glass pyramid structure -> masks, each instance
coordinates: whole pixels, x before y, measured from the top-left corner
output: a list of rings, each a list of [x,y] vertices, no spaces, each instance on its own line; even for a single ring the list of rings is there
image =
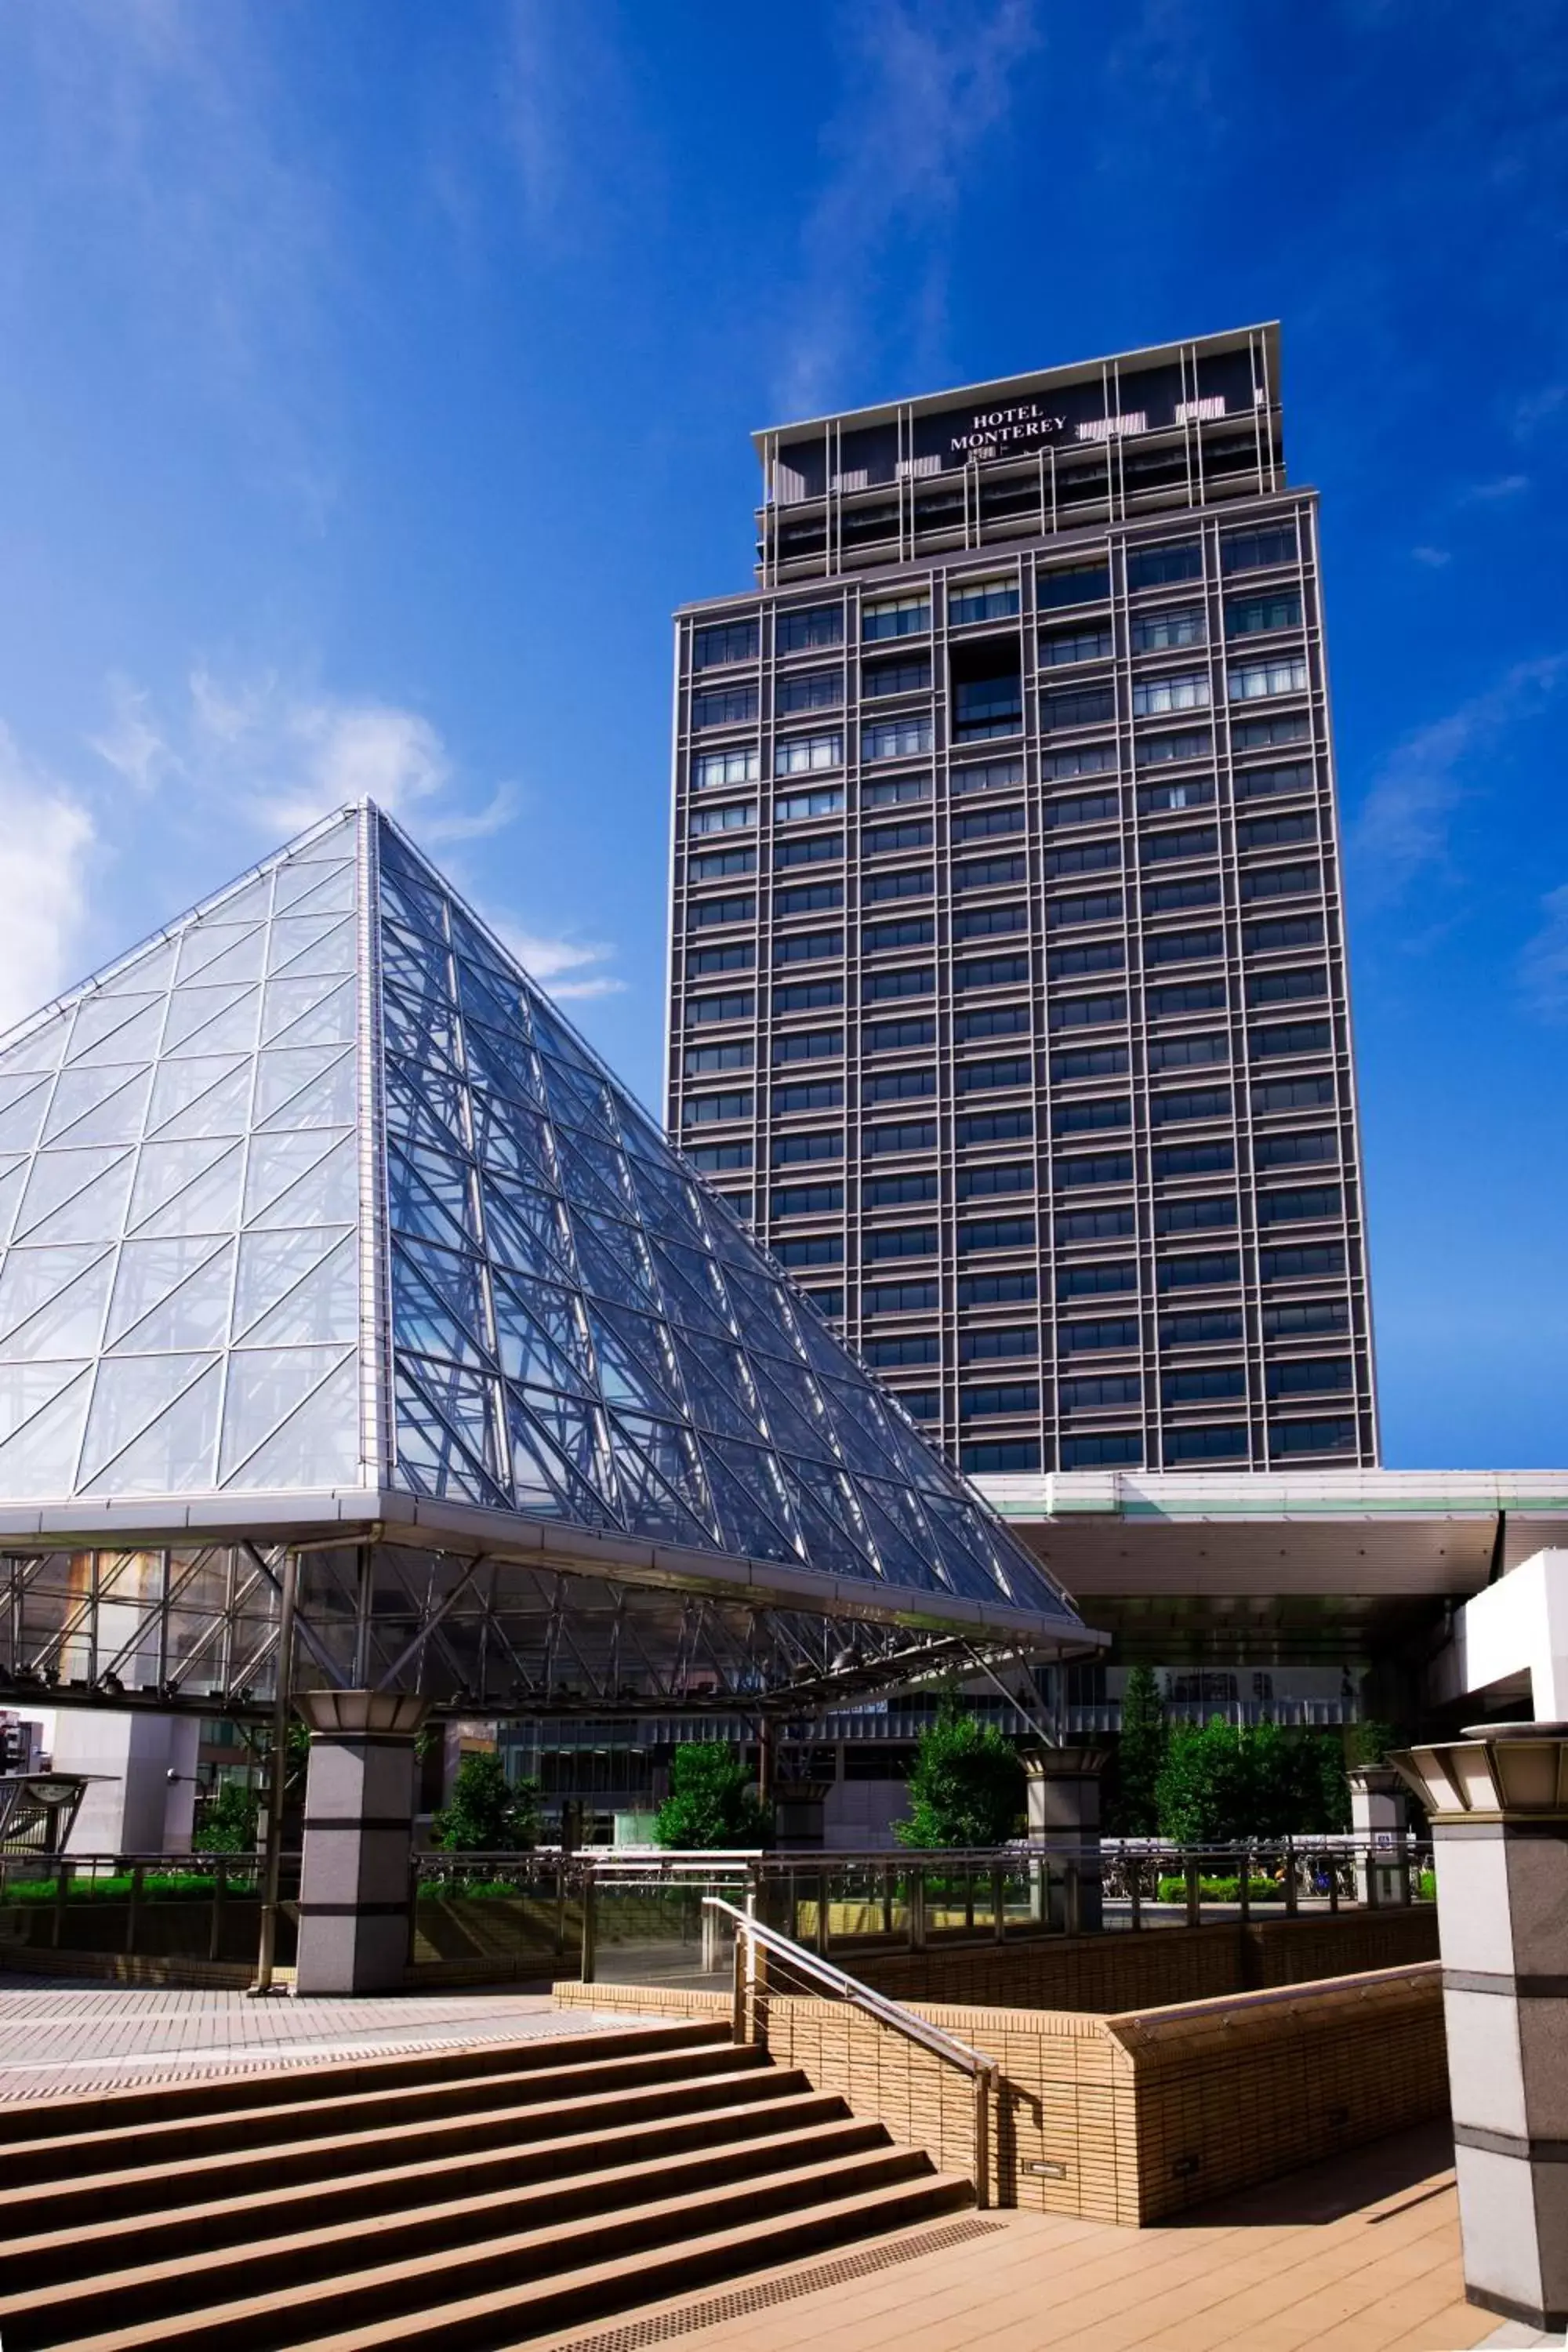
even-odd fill
[[[386,816],[367,803],[326,821],[0,1043],[0,1531],[102,1498],[153,1525],[241,1527],[281,1496],[320,1496],[370,1518],[383,1496],[416,1496],[430,1527],[447,1511],[513,1522],[550,1522],[556,1554],[580,1546],[585,1566],[651,1543],[767,1593],[806,1607],[815,1582],[896,1615],[1024,1618],[1068,1641],[1082,1629],[1038,1563],[989,1514],[816,1315],[498,941]]]

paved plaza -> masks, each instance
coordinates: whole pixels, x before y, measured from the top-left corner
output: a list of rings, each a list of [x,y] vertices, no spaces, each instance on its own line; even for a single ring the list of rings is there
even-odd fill
[[[232,1990],[121,1988],[6,1976],[0,1979],[0,2103],[302,2066],[351,2059],[599,2030],[625,2021],[608,2012],[556,2010],[547,1994],[500,1993],[310,1999],[279,1993],[254,1999]]]

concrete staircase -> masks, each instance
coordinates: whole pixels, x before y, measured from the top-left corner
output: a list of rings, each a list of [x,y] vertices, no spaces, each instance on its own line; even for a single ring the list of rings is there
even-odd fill
[[[971,2184],[938,2175],[922,2154],[895,2147],[884,2129],[712,2025],[656,2026],[106,2095],[0,2112],[0,2340],[5,2351],[166,2352],[356,2352],[358,2347],[495,2352],[720,2280],[920,2222],[973,2202]]]

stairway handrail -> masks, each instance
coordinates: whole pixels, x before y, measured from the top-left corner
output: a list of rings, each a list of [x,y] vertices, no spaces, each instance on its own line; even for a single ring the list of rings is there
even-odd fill
[[[974,2092],[974,2158],[976,2201],[983,2209],[989,2204],[990,2108],[1000,2070],[997,2062],[868,1986],[720,1896],[704,1895],[703,1907],[723,1914],[732,1921],[735,1932],[734,2033],[738,2043],[745,2039],[745,1989],[742,1945],[746,1941],[775,1954],[838,1998],[970,2077]]]

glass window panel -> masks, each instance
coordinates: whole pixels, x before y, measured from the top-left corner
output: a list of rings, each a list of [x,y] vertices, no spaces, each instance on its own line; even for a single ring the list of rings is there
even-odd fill
[[[105,1253],[91,1267],[56,1292],[8,1333],[5,1343],[6,1355],[15,1360],[32,1360],[85,1354],[98,1348],[112,1266],[112,1256]],[[46,1250],[10,1253],[5,1265],[6,1314],[12,1299],[56,1274],[55,1260],[77,1257],[77,1252]],[[8,1294],[13,1272],[19,1274],[17,1293]],[[48,1269],[42,1276],[33,1272],[35,1265]]]
[[[149,1142],[141,1149],[129,1222],[135,1226],[227,1156],[238,1160],[233,1146],[211,1139]]]
[[[315,979],[277,979],[267,983],[262,1044],[286,1043],[294,1045],[352,1042],[355,1034],[355,992],[353,984]]]
[[[208,1488],[213,1485],[213,1457],[221,1386],[218,1367],[215,1362],[113,1460],[81,1481],[79,1492],[100,1487],[116,1495],[180,1493]],[[136,1370],[159,1359],[145,1358],[127,1360]]]
[[[385,1061],[386,1078],[385,1108],[389,1125],[412,1141],[422,1141],[447,1152],[466,1150],[465,1089],[455,1076],[432,1066],[421,1074],[417,1082],[410,1078],[397,1058],[388,1055]]]
[[[26,1072],[51,1073],[59,1066],[73,1017],[68,1013],[35,1027],[15,1044],[0,1052],[0,1073]]]
[[[31,1150],[37,1143],[50,1093],[48,1078],[39,1080],[10,1105],[0,1110],[0,1150]]]
[[[938,1572],[929,1550],[923,1552],[887,1513],[883,1512],[868,1491],[863,1486],[859,1498],[881,1570],[888,1581],[914,1590],[937,1591],[944,1589],[946,1579]]]
[[[106,1329],[106,1342],[111,1346],[176,1292],[198,1269],[213,1262],[224,1246],[210,1236],[169,1235],[153,1239],[127,1241],[121,1249],[114,1286],[113,1301]]]
[[[317,914],[275,919],[268,936],[268,966],[269,974],[292,976],[342,974],[354,971],[356,960],[356,928],[353,920],[337,916]]]
[[[115,1034],[133,1034],[148,1016],[160,1016],[165,1000],[162,994],[103,995],[94,992],[85,996],[78,1004],[67,1061],[76,1063],[89,1051],[100,1049]],[[143,1048],[138,1046],[128,1053],[99,1056],[104,1059],[138,1060]]]
[[[171,996],[161,1051],[164,1055],[184,1052],[198,1055],[248,1052],[253,1048],[261,998],[258,988],[226,987],[178,990]]]
[[[8,1236],[14,1213],[21,1196],[30,1163],[24,1157],[0,1172],[0,1243]]]
[[[701,1428],[753,1442],[762,1435],[760,1409],[747,1363],[739,1348],[703,1335],[676,1335],[675,1344],[694,1419]]]
[[[205,1349],[221,1345],[227,1337],[234,1263],[234,1242],[226,1240],[170,1295],[128,1328],[117,1344],[120,1353]],[[122,1280],[116,1289],[115,1317],[123,1314]],[[127,1244],[127,1249],[170,1246],[168,1242],[162,1244]]]
[[[410,1237],[395,1243],[393,1255],[395,1276],[403,1266],[416,1269],[450,1314],[461,1324],[471,1343],[489,1352],[489,1332],[481,1273],[479,1260],[417,1238]],[[396,1327],[395,1286],[395,1332]]]
[[[599,1218],[589,1212],[574,1210],[572,1215],[574,1239],[585,1288],[609,1300],[631,1299],[648,1304],[657,1296],[650,1265],[639,1232],[609,1217]]]
[[[285,1303],[299,1285],[313,1273],[329,1253],[340,1249],[345,1236],[342,1227],[248,1233],[241,1238],[234,1308],[235,1338],[244,1337]]]
[[[71,1490],[91,1388],[90,1373],[83,1370],[53,1399],[27,1420],[0,1445],[0,1496],[10,1501],[67,1496]]]
[[[274,916],[284,912],[325,914],[352,911],[355,905],[355,868],[352,861],[331,866],[311,861],[300,863],[279,870],[275,881]]]
[[[799,1556],[795,1541],[779,1522],[762,1509],[754,1496],[731,1473],[711,1449],[703,1448],[704,1469],[718,1514],[722,1541],[731,1551],[746,1556],[798,1562]],[[781,1495],[781,1517],[787,1518]]]
[[[561,1183],[569,1198],[587,1208],[596,1208],[624,1218],[632,1213],[627,1181],[617,1182],[613,1170],[615,1156],[610,1154],[607,1146],[601,1148],[604,1160],[612,1163],[609,1168],[597,1167],[579,1139],[558,1127],[555,1137]]]
[[[541,1515],[568,1517],[581,1524],[619,1526],[619,1516],[610,1500],[616,1489],[600,1415],[582,1405],[535,1388],[523,1394],[508,1388],[507,1405],[512,1487],[518,1509]]]
[[[62,1361],[10,1363],[0,1365],[0,1443],[10,1438],[89,1367],[78,1360]]]
[[[256,1110],[258,1128],[299,1128],[349,1125],[354,1120],[357,1106],[357,1076],[353,1053],[337,1054],[331,1047],[266,1051],[258,1058]]]
[[[94,1184],[95,1181],[125,1167],[133,1156],[121,1148],[104,1147],[40,1151],[35,1159],[16,1223],[16,1236],[19,1241],[39,1228],[65,1204]],[[90,1240],[106,1237],[91,1232],[58,1234],[60,1240]]]
[[[717,1528],[709,1523],[710,1510],[693,1438],[689,1433],[642,1416],[611,1414],[611,1436],[624,1521],[630,1531],[655,1538],[701,1545],[714,1541]]]
[[[656,1241],[653,1250],[665,1307],[671,1318],[698,1331],[723,1339],[731,1337],[735,1328],[717,1265],[706,1253],[674,1243],[662,1246]]]
[[[245,1059],[233,1071],[169,1118],[158,1130],[161,1139],[237,1136],[244,1134],[251,1118],[252,1064]],[[177,1060],[163,1065],[163,1069],[178,1070],[188,1066]]]
[[[248,1222],[272,1227],[357,1222],[358,1213],[358,1165],[355,1138],[351,1135]]]
[[[551,1128],[542,1115],[516,1101],[499,1105],[477,1090],[471,1097],[475,1153],[479,1159],[502,1174],[514,1175],[529,1184],[542,1182],[553,1189],[560,1181]]]
[[[64,1071],[57,1080],[44,1132],[45,1143],[56,1141],[90,1113],[105,1106],[130,1086],[141,1086],[143,1100],[152,1073],[147,1068],[115,1066],[106,1067],[77,1066]],[[70,1143],[129,1141],[138,1139],[141,1130],[137,1124],[129,1132],[68,1137]]]
[[[473,1245],[477,1243],[470,1193],[471,1181],[466,1171],[452,1168],[432,1153],[421,1153],[419,1162],[395,1148],[387,1153],[389,1212],[394,1229],[423,1234],[455,1245]],[[531,1264],[526,1255],[515,1262]]]
[[[331,1130],[305,1129],[262,1133],[251,1137],[245,1189],[245,1219],[249,1223],[345,1138]],[[303,1217],[290,1222],[310,1222]]]
[[[357,1251],[352,1234],[244,1334],[248,1343],[277,1346],[350,1342],[357,1339],[359,1324],[359,1273]],[[247,1235],[246,1240],[269,1237]]]
[[[232,1229],[237,1221],[243,1156],[240,1146],[231,1144],[216,1162],[144,1218],[132,1219],[138,1232],[145,1235],[174,1234],[219,1234]],[[144,1147],[142,1162],[145,1166],[146,1151]]]
[[[404,1358],[398,1364],[396,1383],[399,1459],[421,1490],[437,1496],[452,1495],[481,1502],[504,1502],[504,1492],[497,1481],[493,1381],[474,1372]]]
[[[150,1066],[126,1076],[122,1070],[115,1073],[121,1080],[116,1090],[68,1126],[56,1131],[60,1141],[71,1145],[125,1143],[136,1141],[142,1133],[153,1074]],[[56,1102],[58,1107],[60,1088],[57,1086]]]
[[[216,1360],[183,1352],[177,1355],[104,1358],[99,1362],[82,1458],[82,1488],[104,1483],[105,1474],[141,1435],[161,1421],[191,1384],[216,1366]],[[153,1481],[157,1491],[168,1491],[196,1482],[189,1475]],[[201,1484],[212,1485],[211,1438]],[[216,1434],[217,1395],[214,1382],[211,1434]],[[156,1442],[148,1451],[155,1462],[160,1456]]]
[[[226,921],[201,922],[187,929],[180,940],[175,982],[181,989],[199,979],[213,965],[247,942],[255,942],[256,970],[244,977],[258,977],[266,928],[256,923],[247,924]]]
[[[500,1366],[510,1379],[583,1393],[593,1393],[593,1384],[586,1364],[586,1341],[580,1324],[581,1310],[564,1291],[553,1293],[555,1304],[531,1314],[547,1286],[530,1286],[528,1292],[515,1291],[498,1276],[492,1285]]]
[[[63,1300],[75,1283],[92,1267],[100,1268],[101,1277],[97,1288],[98,1307],[89,1333],[83,1339],[80,1353],[96,1347],[113,1259],[91,1246],[35,1250],[12,1249],[0,1263],[0,1339],[16,1330],[42,1308]],[[73,1351],[67,1346],[53,1351],[64,1355]],[[7,1354],[26,1352],[7,1346]],[[81,1311],[79,1300],[74,1311]]]
[[[230,1055],[204,1057],[197,1055],[163,1059],[157,1065],[148,1122],[148,1132],[154,1135],[172,1118],[224,1079],[248,1071],[249,1064],[241,1056]]]
[[[803,1465],[786,1463],[783,1466],[795,1518],[801,1529],[805,1559],[811,1566],[826,1573],[844,1574],[862,1580],[878,1573],[869,1554],[850,1538],[837,1517],[808,1484]]]
[[[212,908],[209,920],[226,923],[263,921],[270,910],[273,882],[273,874],[268,873],[247,884],[243,884]]]
[[[83,1050],[73,1042],[71,1060],[92,1066],[103,1064],[124,1064],[152,1055],[157,1051],[163,1024],[165,1000],[158,998],[151,1006],[100,1042]]]
[[[543,1103],[544,1090],[538,1062],[521,1039],[508,1041],[478,1022],[469,1019],[465,1024],[465,1038],[468,1070],[476,1084],[489,1087],[507,1098],[528,1103]]]
[[[357,1357],[349,1356],[308,1397],[225,1481],[227,1486],[249,1490],[323,1487],[361,1482],[358,1373]]]
[[[776,1456],[754,1445],[711,1440],[703,1445],[705,1462],[721,1465],[731,1479],[745,1490],[761,1511],[790,1537],[792,1547],[798,1551],[799,1540],[786,1482]]]
[[[198,933],[188,941],[194,951],[182,971],[182,981],[198,980],[204,987],[237,982],[253,982],[262,977],[267,933],[262,927],[237,931],[226,929],[210,935],[204,943],[208,949],[217,940],[226,938],[228,942],[217,955],[205,954],[197,950]]]
[[[588,1308],[605,1403],[659,1412],[684,1410],[684,1402],[671,1351],[661,1328],[651,1319],[623,1311],[617,1315],[601,1304]]]
[[[229,1355],[219,1468],[220,1483],[228,1481],[260,1444],[306,1403],[342,1359],[331,1348],[261,1349],[239,1348]]]
[[[177,943],[173,940],[163,940],[135,959],[116,974],[99,982],[96,992],[101,995],[154,993],[165,990],[174,972]]]

